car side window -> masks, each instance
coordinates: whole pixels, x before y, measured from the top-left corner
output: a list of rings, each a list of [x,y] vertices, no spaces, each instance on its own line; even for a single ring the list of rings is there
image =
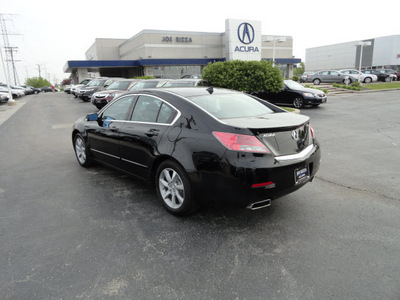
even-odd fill
[[[157,123],[164,123],[168,124],[172,122],[175,117],[177,113],[177,111],[165,103],[163,103],[161,107],[159,115],[157,121]]]
[[[172,122],[177,113],[175,109],[170,106],[159,99],[154,97],[145,95],[141,95],[138,99],[135,106],[131,119],[133,121],[143,122],[158,123],[165,123],[167,124]]]
[[[158,120],[157,119],[162,103],[162,101],[153,97],[145,95],[141,95],[138,99],[135,106],[131,119],[132,121],[145,122],[149,122],[154,123]]]
[[[324,73],[323,71],[321,75],[329,75],[329,72],[328,71],[324,71]]]
[[[335,71],[331,71],[330,74],[330,75],[337,76],[339,75],[339,73]]]
[[[125,120],[130,107],[132,102],[134,98],[133,96],[128,96],[120,99],[116,101],[103,111],[102,116],[103,119],[121,120]]]

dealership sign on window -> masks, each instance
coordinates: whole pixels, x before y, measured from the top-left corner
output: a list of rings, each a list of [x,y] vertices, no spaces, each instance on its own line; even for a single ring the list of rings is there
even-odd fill
[[[261,21],[236,20],[228,19],[226,22],[226,35],[227,39],[226,46],[226,56],[227,60],[261,60]]]

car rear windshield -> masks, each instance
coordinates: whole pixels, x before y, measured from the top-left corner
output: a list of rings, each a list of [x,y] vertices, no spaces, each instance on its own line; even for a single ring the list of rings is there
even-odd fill
[[[209,94],[211,95],[195,96],[189,98],[191,101],[199,106],[215,117],[219,119],[239,118],[252,117],[273,113],[273,111],[263,104],[255,99],[245,94]]]

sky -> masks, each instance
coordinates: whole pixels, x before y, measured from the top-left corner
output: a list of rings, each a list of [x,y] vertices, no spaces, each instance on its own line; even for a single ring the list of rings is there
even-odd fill
[[[59,83],[71,74],[63,72],[64,66],[68,60],[85,60],[85,53],[97,38],[119,38],[128,39],[145,29],[180,31],[211,32],[221,33],[225,31],[225,19],[239,19],[261,21],[262,35],[274,35],[293,36],[293,55],[305,62],[305,50],[309,48],[392,35],[400,35],[400,28],[397,18],[400,2],[396,0],[376,1],[372,2],[355,0],[311,1],[282,0],[278,1],[264,0],[243,1],[233,0],[214,0],[192,1],[172,0],[132,1],[115,0],[108,2],[85,0],[52,1],[42,0],[1,0],[0,11],[4,18],[8,34],[9,46],[18,47],[14,57],[19,81],[23,84],[26,78],[39,76],[39,68],[42,77],[48,79],[52,84]],[[0,67],[0,81],[5,82],[4,69]],[[4,47],[3,36],[0,36],[0,47]]]

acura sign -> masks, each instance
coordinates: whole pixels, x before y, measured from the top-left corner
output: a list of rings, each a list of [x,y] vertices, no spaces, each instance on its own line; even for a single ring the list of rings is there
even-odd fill
[[[248,23],[243,23],[239,25],[238,30],[238,37],[241,43],[246,44],[250,44],[254,41],[255,33],[254,29],[252,25]]]
[[[226,22],[226,35],[227,39],[226,48],[226,54],[227,60],[261,60],[261,21],[236,20],[228,19]]]

